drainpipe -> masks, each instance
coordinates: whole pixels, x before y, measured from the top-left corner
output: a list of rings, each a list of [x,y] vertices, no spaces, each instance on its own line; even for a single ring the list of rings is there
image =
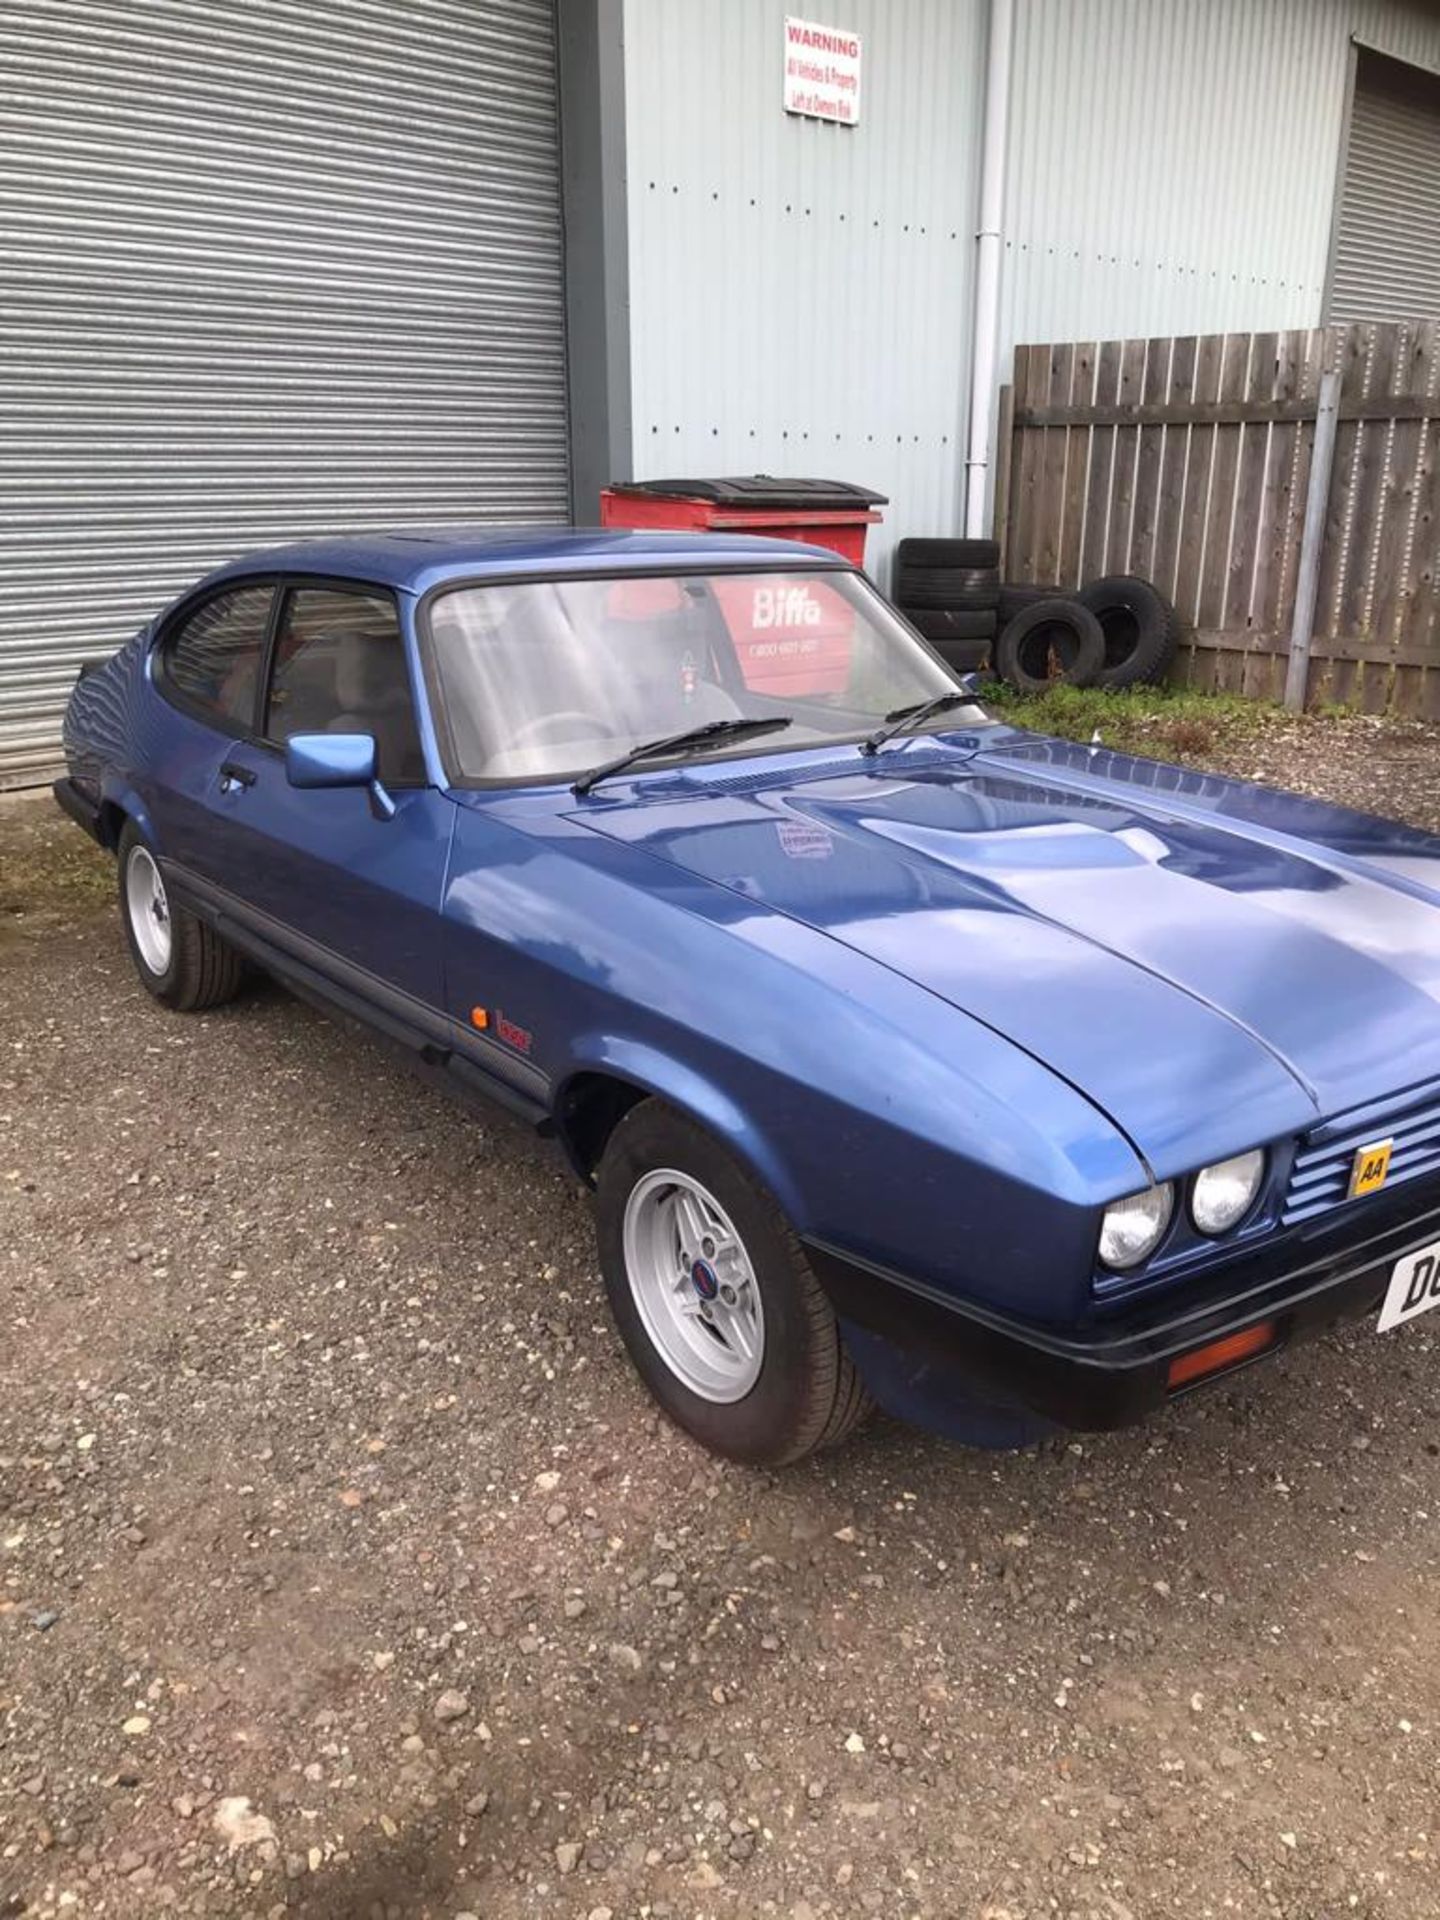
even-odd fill
[[[1009,130],[1009,88],[1015,0],[990,0],[989,10],[984,135],[978,199],[972,356],[965,500],[965,536],[982,537],[988,532],[987,489],[991,459],[991,427],[995,400],[1000,304],[1005,165]]]

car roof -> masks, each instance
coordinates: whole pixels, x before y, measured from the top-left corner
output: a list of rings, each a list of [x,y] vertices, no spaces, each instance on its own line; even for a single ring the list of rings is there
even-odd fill
[[[720,533],[466,526],[446,526],[369,533],[297,543],[252,552],[214,571],[200,584],[207,587],[248,574],[286,572],[354,578],[419,595],[446,581],[531,573],[554,574],[617,570],[653,571],[657,566],[694,567],[819,563],[833,568],[849,564],[831,549],[771,538]]]

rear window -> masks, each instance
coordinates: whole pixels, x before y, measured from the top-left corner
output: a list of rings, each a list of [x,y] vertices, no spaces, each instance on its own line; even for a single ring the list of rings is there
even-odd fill
[[[261,664],[274,589],[268,585],[239,588],[212,596],[167,636],[162,652],[163,679],[184,702],[203,711],[230,730],[248,731],[253,728]]]

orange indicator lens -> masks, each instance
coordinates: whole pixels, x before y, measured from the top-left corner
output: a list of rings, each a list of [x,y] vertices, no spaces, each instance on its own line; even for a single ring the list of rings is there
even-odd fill
[[[1176,1357],[1168,1367],[1168,1386],[1172,1391],[1234,1366],[1265,1350],[1274,1343],[1276,1336],[1275,1322],[1265,1321]]]

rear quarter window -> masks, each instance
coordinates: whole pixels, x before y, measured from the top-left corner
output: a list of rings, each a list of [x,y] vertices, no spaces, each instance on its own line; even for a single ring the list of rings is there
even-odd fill
[[[273,589],[268,585],[239,588],[212,596],[167,633],[161,645],[162,679],[180,700],[233,730],[249,731],[254,727],[257,697]]]

